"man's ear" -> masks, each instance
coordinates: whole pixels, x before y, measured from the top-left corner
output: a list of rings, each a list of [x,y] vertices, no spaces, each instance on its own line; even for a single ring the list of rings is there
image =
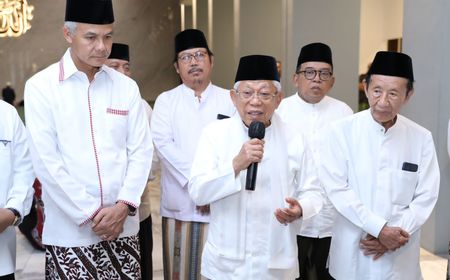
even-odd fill
[[[66,41],[70,44],[72,43],[72,38],[73,34],[71,34],[70,29],[65,26],[63,26],[62,31],[63,31],[63,35]]]
[[[177,74],[179,74],[178,62],[176,62],[178,61],[174,62],[174,64],[173,64]]]
[[[414,89],[411,89],[407,94],[405,99],[404,104],[408,102],[411,98],[414,93]]]

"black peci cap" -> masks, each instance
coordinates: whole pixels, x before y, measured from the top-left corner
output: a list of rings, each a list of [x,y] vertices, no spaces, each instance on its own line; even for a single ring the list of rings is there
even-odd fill
[[[235,79],[235,82],[246,80],[271,80],[280,81],[275,58],[270,56],[262,55],[248,55],[250,56],[245,56],[240,59]]]
[[[207,42],[205,37],[202,31],[195,29],[188,29],[178,33],[175,37],[175,55],[178,55],[178,53],[187,49],[198,48],[206,48],[210,54],[212,52],[209,50]]]
[[[405,78],[414,81],[412,61],[411,57],[403,53],[396,52],[382,51],[378,51],[366,75],[372,75],[376,74],[388,76],[393,76]]]
[[[110,24],[114,22],[114,16],[112,2],[111,0],[67,0],[66,5],[65,21],[93,24],[100,24],[98,25]]]
[[[329,64],[333,67],[332,57],[332,53],[331,48],[327,45],[323,43],[317,42],[318,43],[313,43],[306,45],[302,47],[298,58],[296,69],[298,69],[301,64],[305,62],[315,61],[316,62],[324,62]]]
[[[113,43],[112,45],[111,52],[108,58],[111,59],[118,59],[125,60],[129,62],[130,61],[129,50],[129,46],[125,44],[117,43]]]

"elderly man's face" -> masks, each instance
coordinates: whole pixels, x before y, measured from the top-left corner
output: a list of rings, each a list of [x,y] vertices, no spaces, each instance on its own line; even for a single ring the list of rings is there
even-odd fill
[[[301,64],[299,70],[293,77],[293,82],[297,89],[300,96],[305,102],[313,104],[320,102],[324,97],[330,90],[334,84],[334,76],[332,76],[332,68],[330,64],[323,62],[306,62]],[[315,71],[315,78],[309,79],[308,73],[303,71]],[[325,80],[321,79],[321,75]],[[317,71],[322,71],[322,75],[321,73]],[[330,75],[329,79],[326,79]]]
[[[398,77],[379,75],[371,75],[368,87],[365,80],[364,85],[369,103],[371,112],[373,119],[382,125],[387,129],[391,127],[394,123],[394,119],[399,112],[401,108],[411,97],[413,93],[412,89],[407,95],[407,84],[408,80],[404,78]]]
[[[231,98],[239,113],[241,118],[248,127],[252,121],[262,121],[266,126],[270,126],[270,120],[275,110],[279,105],[283,97],[283,92],[278,92],[272,81],[261,80],[257,81],[240,81],[237,91],[233,89],[230,92]]]
[[[174,65],[183,83],[192,89],[196,89],[198,85],[202,86],[203,85],[210,82],[210,78],[213,65],[213,57],[209,55],[206,48],[193,48],[182,51],[178,54],[178,58]]]
[[[130,64],[127,60],[119,59],[106,59],[108,60],[104,63],[108,66],[123,74],[124,74],[129,77],[131,76]]]

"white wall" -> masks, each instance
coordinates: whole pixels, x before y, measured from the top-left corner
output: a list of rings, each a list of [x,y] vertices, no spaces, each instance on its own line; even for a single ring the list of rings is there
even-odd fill
[[[450,209],[448,201],[450,197],[450,163],[447,151],[447,126],[450,115],[450,85],[448,81],[450,74],[450,54],[448,50],[450,46],[450,35],[448,28],[450,21],[448,14],[450,14],[450,2],[446,0],[435,0],[431,1],[405,1],[404,14],[404,33],[403,48],[413,59],[415,81],[415,93],[411,100],[402,113],[428,129],[432,132],[436,148],[441,174],[441,180],[439,198],[433,213],[422,229],[421,246],[433,252],[447,255],[450,238],[450,221],[449,217]]]
[[[383,50],[387,50],[387,40],[402,37],[403,23],[403,0],[361,0],[360,38],[360,52],[359,73],[366,73],[368,65],[373,59],[377,51]]]

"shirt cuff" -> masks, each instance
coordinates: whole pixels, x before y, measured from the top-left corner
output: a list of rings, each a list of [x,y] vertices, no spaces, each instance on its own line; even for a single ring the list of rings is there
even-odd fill
[[[368,233],[373,236],[378,238],[379,234],[384,226],[387,222],[382,218],[378,216],[374,215],[373,215],[367,220],[367,224],[366,222],[363,227],[364,231]]]

